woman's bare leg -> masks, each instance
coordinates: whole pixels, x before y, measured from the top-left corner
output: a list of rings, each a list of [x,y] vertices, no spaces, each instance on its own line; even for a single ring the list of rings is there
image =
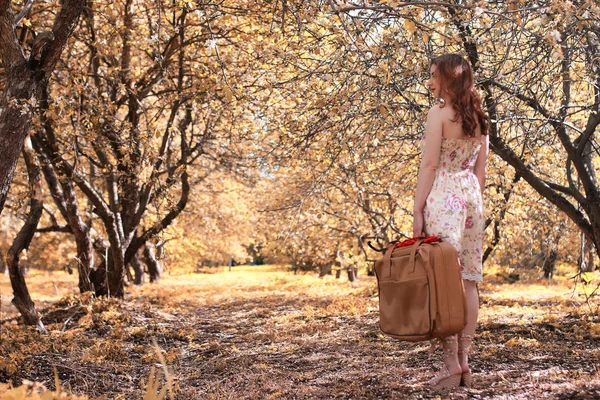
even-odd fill
[[[474,335],[477,325],[479,305],[479,298],[477,288],[477,282],[464,279],[463,284],[465,292],[467,311],[467,323],[460,335],[468,335],[471,337]],[[469,371],[468,362],[468,353],[463,353],[459,351],[459,361],[463,372]]]
[[[439,389],[457,387],[461,381],[462,371],[458,358],[458,334],[447,336],[439,339],[443,349],[444,354],[443,357],[444,366],[441,368],[439,373],[429,381],[429,385],[435,389]]]

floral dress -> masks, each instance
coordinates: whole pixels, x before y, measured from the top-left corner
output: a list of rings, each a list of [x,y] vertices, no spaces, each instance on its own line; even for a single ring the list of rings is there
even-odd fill
[[[424,230],[427,235],[436,235],[453,245],[458,251],[463,279],[482,282],[482,252],[485,224],[483,202],[479,182],[474,172],[474,167],[481,145],[479,140],[442,138],[439,163],[431,190],[426,200],[424,211]]]

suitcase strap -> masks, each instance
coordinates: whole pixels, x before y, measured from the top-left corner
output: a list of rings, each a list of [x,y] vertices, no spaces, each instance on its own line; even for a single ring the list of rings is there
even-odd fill
[[[390,246],[390,247],[384,255],[382,271],[388,271],[387,277],[391,277],[391,257],[394,250],[394,246]],[[415,265],[416,253],[419,245],[423,242],[424,238],[420,238],[411,247],[410,259],[410,263],[409,267],[411,272],[415,272]]]
[[[436,286],[435,290],[437,291],[439,297],[442,297],[442,293],[441,289],[443,284],[447,291],[449,291],[448,283],[447,269],[443,265],[443,251],[439,243],[434,244],[435,252],[434,260],[436,270],[443,275],[442,282],[435,282]],[[448,301],[443,301],[444,304],[440,304],[440,310],[436,310],[436,312],[444,313],[446,318],[449,319],[451,313],[450,310],[450,306]]]

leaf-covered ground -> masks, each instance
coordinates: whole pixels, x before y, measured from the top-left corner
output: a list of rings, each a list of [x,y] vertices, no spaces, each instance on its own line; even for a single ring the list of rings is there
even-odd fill
[[[40,382],[50,388],[54,387],[54,366],[63,386],[92,398],[104,395],[108,398],[141,398],[152,368],[162,369],[165,363],[173,382],[174,399],[376,399],[428,398],[477,399],[600,399],[600,321],[597,313],[598,301],[586,302],[579,289],[573,291],[573,281],[557,279],[552,285],[535,279],[510,284],[490,275],[480,288],[482,308],[472,361],[475,383],[472,389],[461,388],[448,393],[433,393],[425,384],[440,364],[440,354],[429,355],[427,343],[403,343],[384,337],[379,330],[376,280],[362,275],[356,285],[330,276],[320,279],[312,275],[295,275],[275,266],[263,267],[236,267],[231,271],[165,277],[160,284],[129,288],[125,301],[77,296],[75,276],[35,273],[27,277],[50,334],[45,336],[17,323],[15,310],[9,303],[11,295],[8,277],[0,277],[3,323],[0,344],[0,381],[20,385],[23,379]],[[160,358],[153,346],[153,339],[162,351]]]

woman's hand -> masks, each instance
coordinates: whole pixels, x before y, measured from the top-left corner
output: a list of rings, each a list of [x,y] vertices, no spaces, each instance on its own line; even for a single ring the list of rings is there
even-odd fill
[[[423,231],[424,227],[424,219],[423,212],[414,211],[413,214],[413,237],[424,237],[425,235]]]

